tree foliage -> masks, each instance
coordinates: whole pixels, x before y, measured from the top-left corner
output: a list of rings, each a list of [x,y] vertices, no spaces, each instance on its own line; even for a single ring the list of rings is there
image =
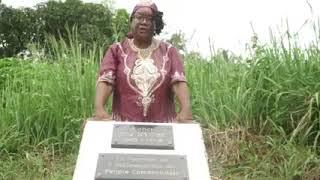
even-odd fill
[[[37,20],[37,16],[35,11],[29,8],[21,9],[17,9],[11,8],[1,4],[0,7],[0,56],[11,56],[17,53],[22,50],[26,47],[27,43],[39,40],[40,35],[39,34],[39,25]]]
[[[128,22],[129,16],[126,10],[116,10],[115,13],[109,8],[100,4],[88,3],[84,3],[79,0],[67,0],[64,2],[51,0],[47,2],[38,4],[33,9],[29,8],[16,9],[11,7],[8,7],[3,4],[0,5],[0,57],[13,56],[19,52],[27,48],[28,44],[32,43],[36,43],[42,46],[46,46],[46,35],[49,34],[57,38],[62,38],[68,41],[68,34],[67,27],[71,28],[75,26],[78,31],[79,39],[84,46],[89,48],[95,43],[100,46],[105,47],[113,42],[118,40],[124,37],[128,30]]]
[[[127,32],[129,28],[129,15],[125,9],[120,9],[116,11],[115,15],[112,20],[112,24],[113,40],[118,41],[119,41],[126,36]]]
[[[169,40],[169,42],[175,46],[175,47],[181,51],[185,52],[186,50],[186,43],[187,41],[185,37],[185,34],[180,31],[179,32],[172,34]]]

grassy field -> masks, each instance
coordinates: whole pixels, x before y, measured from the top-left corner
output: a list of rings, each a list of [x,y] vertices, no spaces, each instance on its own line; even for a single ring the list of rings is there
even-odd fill
[[[250,57],[243,59],[235,59],[219,53],[209,60],[186,57],[185,67],[191,93],[192,105],[194,116],[202,125],[213,179],[310,179],[320,176],[320,86],[320,47],[316,44],[306,49],[291,47],[285,49],[280,42],[264,46],[253,47],[254,52]],[[97,61],[101,55],[99,49],[94,49],[83,51],[81,47],[75,46],[67,47],[65,42],[51,39],[53,56],[38,61],[13,59],[0,59],[0,179],[71,179],[80,140],[80,128],[84,119],[92,115],[97,70],[99,65]]]

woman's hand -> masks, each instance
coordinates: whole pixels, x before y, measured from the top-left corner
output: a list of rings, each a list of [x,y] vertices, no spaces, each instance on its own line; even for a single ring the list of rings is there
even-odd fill
[[[192,123],[193,118],[192,117],[192,112],[189,110],[183,110],[181,111],[176,115],[175,122],[180,123]]]
[[[86,119],[83,123],[81,127],[82,131],[83,130],[85,126],[88,121],[110,121],[112,120],[112,116],[107,113],[104,109],[100,109],[102,110],[96,110],[94,114],[93,113],[93,118]]]
[[[108,121],[112,120],[112,116],[109,114],[103,109],[96,109],[96,110],[93,116],[93,119],[96,120]]]

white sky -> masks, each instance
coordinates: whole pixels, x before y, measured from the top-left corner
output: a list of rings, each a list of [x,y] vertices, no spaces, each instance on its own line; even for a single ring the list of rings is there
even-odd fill
[[[305,43],[315,39],[315,34],[312,28],[313,22],[317,22],[320,12],[320,0],[195,0],[153,0],[158,6],[159,10],[164,12],[164,19],[167,25],[162,36],[165,37],[180,30],[185,33],[188,41],[187,46],[189,51],[192,50],[200,51],[203,55],[210,55],[209,44],[209,37],[215,49],[224,48],[232,51],[236,53],[243,53],[245,48],[245,44],[249,42],[253,33],[250,23],[252,23],[255,31],[261,41],[269,41],[269,28],[273,29],[277,33],[279,28],[282,33],[286,30],[286,19],[288,19],[290,32],[299,32],[300,42]],[[3,3],[16,7],[23,6],[33,6],[38,3],[47,0],[3,0]],[[130,13],[136,3],[140,1],[137,0],[114,0],[114,8],[125,8]],[[101,0],[82,0],[85,2],[101,2]],[[307,19],[309,20],[307,24],[301,28]],[[312,12],[311,10],[307,2],[312,5]]]

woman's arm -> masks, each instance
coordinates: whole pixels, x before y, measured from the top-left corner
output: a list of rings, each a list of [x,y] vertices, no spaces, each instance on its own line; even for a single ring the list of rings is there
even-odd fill
[[[193,118],[192,117],[191,106],[187,84],[186,82],[177,82],[173,84],[173,90],[178,99],[180,107],[180,111],[177,115],[175,120],[179,122],[187,122],[187,123],[191,122]]]
[[[108,98],[111,94],[113,89],[112,85],[105,82],[98,82],[96,89],[95,105],[95,109],[94,118],[98,120],[109,120],[111,119],[111,115],[110,115],[105,111],[104,107],[106,102]]]
[[[114,44],[108,50],[104,56],[101,63],[98,76],[96,88],[96,92],[94,108],[95,108],[94,113],[94,119],[99,120],[107,120],[111,119],[111,117],[105,110],[105,104],[108,98],[111,94],[113,90],[116,78],[117,62],[118,57],[117,50],[117,46],[118,45]]]

